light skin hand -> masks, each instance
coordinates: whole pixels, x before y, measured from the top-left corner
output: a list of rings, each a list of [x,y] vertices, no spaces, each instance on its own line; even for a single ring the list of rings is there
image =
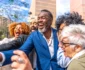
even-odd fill
[[[17,50],[12,53],[16,54],[11,57],[12,63],[11,65],[12,69],[13,70],[32,70],[32,67],[30,62],[28,58],[24,52],[19,50]],[[24,60],[24,63],[20,63],[19,64],[18,59],[21,58]]]

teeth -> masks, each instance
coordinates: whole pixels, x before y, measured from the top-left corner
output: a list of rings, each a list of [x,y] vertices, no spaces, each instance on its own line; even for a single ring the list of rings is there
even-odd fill
[[[19,34],[19,32],[16,32],[16,34]]]

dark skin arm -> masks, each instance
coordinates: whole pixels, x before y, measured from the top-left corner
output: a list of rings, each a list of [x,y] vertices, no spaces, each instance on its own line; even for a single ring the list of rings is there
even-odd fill
[[[0,55],[0,63],[3,59],[1,53]]]

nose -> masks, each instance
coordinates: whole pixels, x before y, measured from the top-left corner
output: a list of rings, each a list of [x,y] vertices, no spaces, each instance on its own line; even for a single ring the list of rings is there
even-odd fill
[[[42,20],[44,19],[40,18],[39,17],[38,22],[42,22]]]

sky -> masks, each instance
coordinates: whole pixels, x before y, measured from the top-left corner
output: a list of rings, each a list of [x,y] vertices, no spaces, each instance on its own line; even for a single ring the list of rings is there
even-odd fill
[[[28,21],[28,17],[29,13],[28,15],[31,3],[32,0],[0,0],[0,15],[2,15],[7,18],[13,21],[22,22],[27,22]],[[70,0],[56,0],[57,4],[56,2],[57,16],[58,18],[58,16],[70,11]],[[16,16],[17,18],[16,14],[18,14],[18,19],[15,19]]]
[[[32,0],[0,0],[0,15],[1,15],[13,21],[22,22],[23,21],[23,22],[27,22],[28,16],[29,14],[28,13],[29,13],[29,9],[30,9],[31,2]],[[15,19],[15,17],[18,17],[18,19]],[[18,14],[18,15],[17,14]],[[17,16],[16,16],[17,15]]]
[[[56,7],[57,17],[60,15],[65,14],[63,13],[68,13],[70,10],[70,0],[56,0]]]

